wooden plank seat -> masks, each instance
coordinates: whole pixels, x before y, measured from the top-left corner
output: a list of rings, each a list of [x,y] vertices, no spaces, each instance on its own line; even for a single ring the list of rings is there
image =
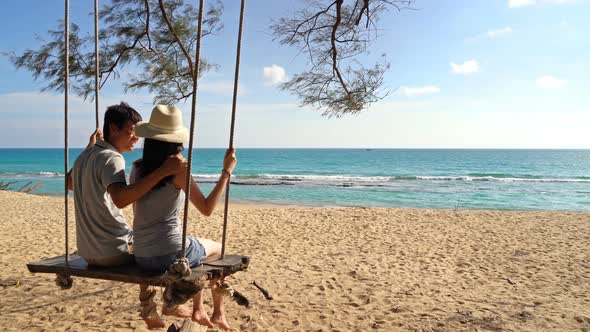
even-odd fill
[[[28,270],[33,273],[54,273],[59,275],[117,281],[128,283],[145,284],[156,286],[163,286],[162,273],[155,273],[142,270],[134,264],[114,267],[107,267],[89,266],[85,260],[76,254],[70,255],[69,264],[66,264],[64,255],[51,258],[28,264],[27,265]],[[246,270],[249,264],[249,257],[238,255],[226,255],[224,259],[206,263],[193,269],[189,279],[193,280],[198,279],[210,279],[223,275],[229,275],[239,271]]]

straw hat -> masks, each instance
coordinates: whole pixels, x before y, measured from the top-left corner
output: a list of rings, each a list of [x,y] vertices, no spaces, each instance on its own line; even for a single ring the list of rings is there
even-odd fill
[[[185,127],[183,125],[182,115],[180,110],[174,106],[156,105],[152,111],[149,122],[142,121],[137,123],[135,127],[135,134],[140,137],[148,138],[166,142],[181,143],[189,142],[189,130]]]

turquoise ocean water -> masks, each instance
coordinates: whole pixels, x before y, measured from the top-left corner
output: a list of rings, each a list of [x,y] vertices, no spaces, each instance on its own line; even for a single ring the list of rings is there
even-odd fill
[[[235,202],[285,204],[308,206],[354,206],[522,210],[555,210],[590,211],[590,150],[509,150],[435,149],[239,149],[237,153],[238,165],[232,179],[231,200]],[[44,181],[43,185],[33,193],[45,195],[63,195],[63,149],[0,149],[0,181],[19,181],[10,188],[16,189],[30,181]],[[219,175],[224,149],[198,149],[194,151],[193,172],[203,191],[208,192]],[[128,171],[132,162],[141,156],[141,148],[125,155]],[[81,150],[73,148],[70,153],[70,167]]]

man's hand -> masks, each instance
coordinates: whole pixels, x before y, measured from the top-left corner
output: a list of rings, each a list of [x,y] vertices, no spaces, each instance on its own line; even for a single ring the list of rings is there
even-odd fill
[[[97,140],[104,140],[102,131],[101,130],[97,128],[92,134],[89,139],[89,143],[88,143],[87,147],[91,147],[91,146],[95,145]]]
[[[164,162],[160,168],[163,173],[167,176],[181,173],[185,172],[188,166],[188,162],[182,155],[178,154],[178,155],[171,156]]]

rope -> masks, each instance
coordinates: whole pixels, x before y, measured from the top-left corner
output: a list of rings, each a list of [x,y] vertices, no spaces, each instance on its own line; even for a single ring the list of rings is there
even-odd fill
[[[151,290],[148,289],[140,291],[139,297],[140,303],[141,308],[140,315],[143,320],[154,319],[161,319],[157,312],[157,306],[153,299],[156,294],[156,290]]]
[[[60,288],[65,289],[63,290],[70,289],[73,285],[73,280],[69,275],[61,274],[57,274],[56,277],[55,282]]]
[[[65,145],[64,152],[64,167],[66,176],[64,178],[64,192],[65,214],[65,261],[66,265],[69,265],[69,237],[68,233],[69,225],[69,218],[68,213],[69,209],[68,202],[68,177],[67,177],[69,165],[69,153],[68,130],[68,108],[69,102],[68,98],[69,92],[69,0],[65,0],[65,48],[64,52],[65,60],[64,94],[64,141]]]
[[[179,305],[185,303],[197,293],[198,287],[202,288],[201,285],[191,284],[183,281],[182,278],[189,276],[191,274],[190,263],[185,256],[174,261],[168,269],[162,278],[163,281],[166,286],[163,298],[164,302],[164,307],[171,312],[176,311]]]
[[[202,30],[204,0],[200,0],[199,5],[198,24],[195,66],[193,72],[193,81],[192,104],[190,130],[190,134],[188,156],[188,164],[186,180],[186,186],[184,208],[183,228],[182,239],[182,257],[184,258],[186,254],[186,241],[187,225],[190,197],[192,161],[193,154],[194,134],[197,95],[199,71],[200,71],[200,53]]]
[[[99,46],[98,44],[99,40],[98,31],[99,33],[98,24],[98,0],[94,0],[94,20],[95,26],[94,24],[95,42],[95,114],[96,128],[99,128],[99,83],[100,85],[99,76]]]
[[[237,45],[235,68],[235,72],[233,92],[232,109],[229,148],[232,149],[233,147],[234,134],[237,99],[240,59],[243,25],[243,21],[245,4],[245,0],[241,0],[241,5],[239,27]],[[223,259],[225,255],[226,240],[227,234],[228,209],[230,190],[231,174],[229,174],[226,189],[224,213],[223,233],[222,240],[222,246],[221,259]]]

